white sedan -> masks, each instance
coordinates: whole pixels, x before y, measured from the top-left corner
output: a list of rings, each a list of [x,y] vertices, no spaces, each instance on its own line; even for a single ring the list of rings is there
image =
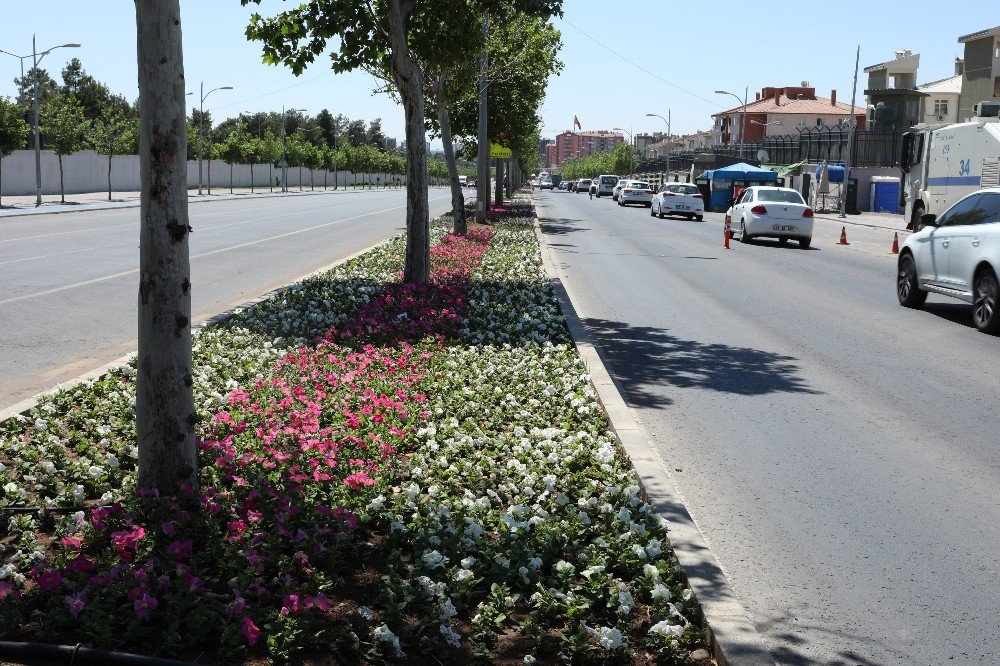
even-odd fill
[[[619,194],[618,201],[619,206],[625,206],[634,203],[639,203],[646,206],[651,206],[653,195],[652,187],[646,182],[634,180],[630,180],[624,185]]]
[[[619,198],[620,192],[624,187],[629,180],[621,176],[618,181],[612,190],[612,200],[617,202]]]
[[[961,199],[939,217],[928,213],[918,220],[924,227],[907,238],[900,251],[897,276],[897,297],[902,306],[914,308],[922,306],[929,291],[959,299],[972,304],[972,319],[977,329],[990,333],[1000,333],[1000,188],[994,187],[980,190]]]
[[[667,183],[661,187],[660,191],[653,197],[650,212],[650,216],[657,216],[662,219],[667,215],[682,215],[689,219],[695,219],[702,222],[704,211],[703,195],[696,185],[681,183]]]
[[[804,201],[799,193],[794,189],[770,186],[751,186],[742,191],[726,213],[726,223],[740,238],[743,243],[750,243],[755,237],[766,237],[777,238],[782,245],[790,239],[796,239],[801,249],[810,248],[813,231],[813,211]]]

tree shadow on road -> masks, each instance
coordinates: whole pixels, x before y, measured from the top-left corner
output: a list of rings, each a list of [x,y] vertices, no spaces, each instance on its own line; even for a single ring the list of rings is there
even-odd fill
[[[809,387],[799,374],[799,367],[795,357],[744,347],[734,347],[681,339],[667,333],[665,329],[649,327],[634,327],[622,322],[591,318],[583,320],[584,325],[596,339],[602,358],[621,381],[626,400],[634,406],[659,406],[673,402],[662,393],[664,387],[697,388],[726,393],[749,396],[776,393],[799,393],[816,394],[820,392]]]
[[[579,226],[585,222],[582,220],[566,218],[539,218],[540,227],[543,233],[548,236],[565,235],[576,232],[585,231],[590,231],[589,227]]]

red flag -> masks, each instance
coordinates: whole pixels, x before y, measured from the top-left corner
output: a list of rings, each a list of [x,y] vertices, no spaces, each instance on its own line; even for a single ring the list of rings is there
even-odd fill
[[[582,127],[576,115],[574,115],[574,126],[582,130]]]

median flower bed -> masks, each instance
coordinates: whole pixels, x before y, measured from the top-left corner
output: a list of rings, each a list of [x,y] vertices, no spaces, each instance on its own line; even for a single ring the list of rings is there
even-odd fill
[[[0,424],[3,500],[7,515],[0,572],[0,628],[6,637],[234,662],[263,656],[276,661],[335,653],[351,662],[681,663],[704,642],[698,605],[681,581],[662,521],[640,495],[562,322],[539,258],[529,207],[521,204],[494,213],[493,224],[457,237],[447,233],[446,221],[433,224],[432,282],[420,287],[401,284],[403,239],[394,239],[349,262],[303,282],[196,336],[196,386],[200,417],[201,486],[167,498],[134,487],[133,370],[127,367],[47,398],[27,416]]]

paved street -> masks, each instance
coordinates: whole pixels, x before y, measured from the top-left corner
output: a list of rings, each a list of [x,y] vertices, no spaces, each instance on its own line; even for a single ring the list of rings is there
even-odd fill
[[[0,409],[101,365],[135,349],[139,208],[0,219]],[[319,195],[197,203],[190,206],[193,305],[195,323],[404,230],[405,191],[342,191]],[[439,215],[450,208],[448,190],[431,189],[431,215]]]
[[[932,295],[922,311],[907,311],[896,303],[891,231],[847,226],[851,246],[835,246],[841,224],[817,219],[813,248],[808,251],[766,240],[722,250],[722,214],[706,214],[704,223],[650,218],[647,208],[622,209],[608,200],[561,192],[541,192],[538,212],[579,314],[598,341],[603,359],[669,468],[692,513],[777,660],[791,664],[994,664],[1000,662],[1000,437],[996,429],[996,397],[1000,388],[1000,340],[972,329],[968,306]]]

